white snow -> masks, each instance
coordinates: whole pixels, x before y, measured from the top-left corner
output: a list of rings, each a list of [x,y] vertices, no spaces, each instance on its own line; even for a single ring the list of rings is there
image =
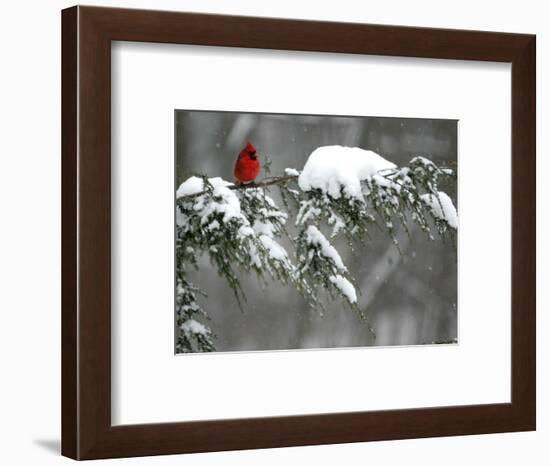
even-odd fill
[[[392,169],[397,166],[374,152],[355,147],[349,147],[334,145],[320,147],[314,150],[310,155],[298,180],[298,184],[303,191],[308,191],[314,189],[319,189],[335,198],[339,198],[341,194],[341,188],[348,196],[363,200],[363,196],[361,188],[361,181],[373,176],[382,170]]]
[[[180,185],[176,193],[176,197],[178,198],[199,193],[204,190],[204,183],[202,178],[194,176],[192,176]],[[234,184],[225,180],[220,177],[208,178],[209,183],[213,186],[215,195],[217,192],[221,193],[225,193],[223,189]],[[225,189],[225,190],[230,191],[230,190]]]
[[[251,227],[244,225],[242,226],[240,226],[237,234],[241,237],[253,236],[254,235],[254,231]]]
[[[320,215],[322,211],[318,208],[312,207],[313,203],[310,199],[306,201],[300,201],[300,208],[297,214],[295,225],[301,225],[306,224],[310,219]]]
[[[352,283],[344,277],[340,275],[330,276],[330,281],[337,287],[348,300],[352,304],[357,303],[357,298],[356,291]]]
[[[445,193],[440,191],[437,196],[431,193],[420,195],[421,199],[430,207],[434,216],[447,222],[452,228],[457,229],[458,227],[458,218],[456,209],[450,197]]]
[[[219,222],[216,220],[215,220],[208,225],[208,229],[211,231],[215,229],[218,229],[220,226]]]
[[[284,171],[287,176],[299,176],[299,171],[293,168],[285,168],[285,170]]]
[[[262,234],[272,238],[274,233],[274,227],[272,223],[267,223],[256,220],[254,223],[252,229],[253,227],[254,232],[258,234]]]
[[[341,230],[345,228],[345,222],[337,215],[333,213],[331,213],[331,215],[328,220],[327,223],[333,227],[331,235],[331,237],[335,237]]]
[[[272,258],[281,262],[288,262],[288,256],[286,250],[278,243],[270,237],[266,235],[260,235],[260,240],[269,253]]]
[[[217,212],[223,214],[223,221],[228,223],[232,218],[245,219],[241,212],[240,203],[238,198],[234,191],[227,188],[233,184],[218,177],[208,179],[213,188],[213,195],[219,198],[219,200],[205,204],[203,195],[192,199],[195,204],[193,208],[202,217],[201,224],[209,223],[209,217],[212,213]],[[204,183],[202,178],[193,176],[189,178],[181,184],[176,193],[176,197],[178,198],[199,193],[204,191]]]
[[[333,260],[338,270],[343,271],[347,270],[338,252],[329,242],[316,226],[312,225],[309,225],[306,231],[307,240],[309,244],[315,244],[320,246],[322,255]]]
[[[251,261],[257,268],[261,268],[262,266],[262,262],[258,253],[256,246],[252,243],[250,245],[249,251],[248,251]]]
[[[179,198],[184,196],[189,195],[195,194],[203,191],[203,187],[204,183],[202,178],[193,176],[189,178],[184,182],[180,185],[176,192],[176,197]]]
[[[434,163],[430,160],[424,157],[420,156],[417,156],[412,159],[411,158],[410,164],[414,164],[418,162],[419,162],[425,166],[434,166]]]
[[[204,325],[193,319],[189,319],[184,322],[181,326],[181,328],[185,333],[190,334],[198,334],[207,335],[209,332],[207,328]]]
[[[393,175],[389,177],[382,176],[381,174],[376,174],[371,177],[371,181],[381,188],[385,188],[387,189],[391,188],[399,193],[401,190],[401,185],[393,180]],[[365,191],[368,193],[368,187]]]

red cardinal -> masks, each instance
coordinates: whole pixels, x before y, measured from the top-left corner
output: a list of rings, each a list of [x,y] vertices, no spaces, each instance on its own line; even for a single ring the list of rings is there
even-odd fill
[[[234,175],[237,181],[237,184],[250,183],[254,181],[260,172],[261,166],[257,154],[256,148],[251,143],[247,143],[246,147],[240,152],[234,168]]]

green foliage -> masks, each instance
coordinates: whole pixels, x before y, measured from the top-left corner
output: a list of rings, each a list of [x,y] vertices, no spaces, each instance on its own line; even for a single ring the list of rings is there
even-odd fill
[[[214,351],[214,336],[208,325],[208,315],[197,302],[197,297],[203,293],[186,281],[186,270],[197,268],[199,256],[207,254],[212,265],[233,291],[238,304],[242,308],[246,298],[238,277],[238,272],[255,273],[261,283],[267,284],[267,277],[297,288],[311,308],[321,311],[325,308],[318,290],[323,290],[329,299],[340,299],[370,325],[359,306],[353,280],[335,248],[330,243],[323,231],[330,231],[329,238],[343,236],[351,248],[355,242],[366,243],[374,228],[386,232],[398,247],[395,232],[400,224],[407,232],[409,223],[414,221],[433,240],[432,228],[442,237],[456,238],[456,222],[446,214],[444,194],[438,188],[440,180],[455,179],[454,171],[440,168],[426,158],[416,157],[407,166],[383,171],[362,182],[363,198],[347,196],[343,188],[337,198],[317,189],[302,192],[297,185],[297,177],[286,176],[253,185],[236,187],[219,179],[202,178],[202,190],[178,197],[176,219],[176,294],[177,352]],[[268,194],[268,190],[276,185],[279,189],[284,210],[280,208]],[[290,238],[295,250],[290,255],[278,241],[284,237]],[[295,216],[294,227],[298,233],[292,237],[287,224],[290,215]]]
[[[206,352],[215,351],[212,331],[208,326],[201,323],[199,319],[204,319],[208,320],[208,315],[197,302],[197,295],[200,294],[207,297],[202,291],[192,285],[184,279],[178,276],[176,280],[176,324],[178,329],[176,343],[176,353],[191,352]]]

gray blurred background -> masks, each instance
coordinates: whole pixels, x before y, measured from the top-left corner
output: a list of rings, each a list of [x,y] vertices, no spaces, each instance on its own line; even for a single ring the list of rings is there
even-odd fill
[[[456,252],[450,241],[444,242],[438,237],[432,242],[416,226],[412,226],[410,239],[404,232],[399,232],[401,256],[386,234],[373,229],[371,242],[352,255],[342,240],[332,241],[355,280],[360,306],[367,313],[376,332],[376,340],[354,313],[337,301],[329,304],[323,317],[307,309],[302,298],[294,289],[272,281],[267,289],[262,289],[254,277],[241,274],[243,287],[248,299],[243,313],[239,308],[228,285],[218,276],[205,256],[200,261],[200,272],[188,271],[188,279],[209,294],[201,303],[211,317],[210,326],[217,336],[215,343],[218,351],[262,350],[382,345],[411,345],[453,341],[457,336],[457,267]],[[457,167],[457,120],[399,118],[289,115],[176,110],[175,117],[176,188],[191,175],[201,174],[233,181],[233,166],[237,155],[248,140],[256,146],[262,162],[268,157],[272,160],[272,176],[282,174],[286,167],[301,169],[310,153],[319,146],[337,144],[373,150],[399,166],[406,165],[415,155],[423,155],[440,165]],[[457,196],[455,183],[450,182],[439,187],[453,198],[456,207]],[[276,188],[269,191],[276,202],[280,199]],[[291,255],[293,250],[281,239]],[[292,231],[292,217],[288,224]]]

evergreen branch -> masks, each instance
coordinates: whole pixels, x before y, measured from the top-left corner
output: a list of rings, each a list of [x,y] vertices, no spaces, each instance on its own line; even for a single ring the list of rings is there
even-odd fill
[[[261,188],[273,185],[283,184],[287,182],[299,178],[295,175],[283,175],[285,176],[268,177],[257,183],[256,182],[237,184],[227,186],[227,189],[234,190],[242,190],[254,188]],[[380,175],[392,181],[395,176],[399,171],[399,169],[389,169],[380,171]],[[195,198],[207,193],[207,189],[203,191],[179,197],[176,201],[191,199]],[[449,167],[440,167],[440,169],[444,174],[444,170],[454,170]],[[383,174],[386,171],[391,171],[391,173]]]
[[[259,181],[246,184],[230,184],[221,178],[191,177],[189,187],[199,186],[200,191],[177,198],[176,237],[176,280],[177,352],[215,351],[214,334],[208,323],[209,317],[199,302],[202,292],[186,280],[186,268],[198,268],[198,257],[207,252],[212,265],[231,288],[241,309],[246,298],[237,271],[256,274],[265,286],[269,277],[285,285],[290,284],[305,298],[309,308],[319,310],[322,315],[325,308],[317,293],[324,289],[331,300],[339,298],[359,315],[375,338],[375,332],[363,310],[366,306],[357,299],[358,290],[341,257],[323,231],[332,228],[330,239],[342,234],[353,252],[355,241],[362,243],[370,237],[370,227],[375,226],[388,234],[401,254],[394,224],[397,219],[410,236],[408,222],[415,224],[433,240],[432,227],[444,238],[448,233],[453,240],[456,233],[456,212],[451,200],[437,185],[444,175],[456,177],[456,170],[438,166],[424,157],[414,157],[407,166],[380,170],[370,177],[359,179],[361,191],[359,196],[350,195],[342,182],[339,193],[330,193],[321,188],[302,190],[294,187],[298,174],[268,176]],[[284,209],[280,209],[268,194],[267,186],[276,186],[280,190]],[[290,236],[285,223],[293,212],[298,236]],[[288,237],[294,248],[295,264],[279,239]]]
[[[272,177],[264,178],[263,180],[257,183],[255,182],[243,184],[236,184],[227,186],[227,189],[234,190],[243,190],[253,188],[260,188],[273,185],[282,184],[287,182],[299,178],[295,175],[284,175],[286,176]],[[198,197],[207,193],[207,190],[203,190],[203,191],[183,196],[177,198],[177,202]]]

